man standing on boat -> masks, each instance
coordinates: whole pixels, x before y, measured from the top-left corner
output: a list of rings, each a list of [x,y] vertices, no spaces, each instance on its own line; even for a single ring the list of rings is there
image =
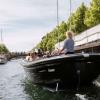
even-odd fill
[[[73,54],[74,52],[74,46],[73,33],[71,31],[67,31],[69,32],[66,32],[66,38],[64,42],[63,48],[61,49],[59,53],[61,53],[63,50],[65,54]]]

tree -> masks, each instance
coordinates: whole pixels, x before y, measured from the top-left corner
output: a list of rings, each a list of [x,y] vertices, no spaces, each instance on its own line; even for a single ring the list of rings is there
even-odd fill
[[[90,5],[90,6],[86,12],[84,23],[85,21],[85,23],[89,28],[94,26],[98,24],[100,24],[100,0],[92,0],[91,4]]]
[[[43,37],[41,42],[37,45],[37,48],[40,48],[44,51],[48,51],[46,50],[52,51],[54,49],[55,45],[58,41],[59,39],[59,42],[65,39],[65,34],[64,33],[66,32],[67,28],[67,24],[63,21],[60,25],[55,27],[52,31],[46,34],[47,35]]]
[[[5,45],[4,44],[0,44],[0,53],[8,53],[9,51]]]
[[[59,41],[59,42],[64,40],[66,38],[65,33],[67,30],[67,25],[63,20],[58,29],[58,33],[59,37],[58,35]]]
[[[87,12],[87,8],[84,4],[83,2],[80,6],[80,7],[77,8],[76,12],[72,14],[69,18],[67,24],[69,30],[70,28],[70,23],[71,23],[71,30],[76,33],[80,33],[85,30],[87,29],[87,27],[84,23],[85,15],[86,10]],[[70,22],[70,21],[71,21],[71,22]]]

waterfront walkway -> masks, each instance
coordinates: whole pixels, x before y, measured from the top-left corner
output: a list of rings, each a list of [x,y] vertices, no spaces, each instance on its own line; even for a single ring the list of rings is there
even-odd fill
[[[75,36],[74,38],[75,44],[75,51],[79,51],[92,52],[100,52],[100,24],[96,26],[85,31],[80,34]]]

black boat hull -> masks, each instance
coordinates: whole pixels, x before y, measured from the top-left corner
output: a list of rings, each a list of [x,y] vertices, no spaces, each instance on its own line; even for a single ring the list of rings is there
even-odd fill
[[[34,84],[38,84],[44,86],[51,87],[55,87],[58,82],[60,88],[61,87],[65,87],[63,88],[70,87],[75,87],[87,85],[91,83],[94,79],[96,79],[100,72],[100,55],[98,54],[72,54],[68,55],[65,55],[59,56],[48,58],[45,59],[23,64],[24,68],[27,73],[28,78],[32,81],[33,81]]]

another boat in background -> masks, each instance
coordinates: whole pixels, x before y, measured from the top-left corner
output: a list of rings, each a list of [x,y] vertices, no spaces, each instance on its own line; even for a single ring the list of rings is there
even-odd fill
[[[7,63],[7,59],[5,55],[0,55],[0,64],[4,64]]]

